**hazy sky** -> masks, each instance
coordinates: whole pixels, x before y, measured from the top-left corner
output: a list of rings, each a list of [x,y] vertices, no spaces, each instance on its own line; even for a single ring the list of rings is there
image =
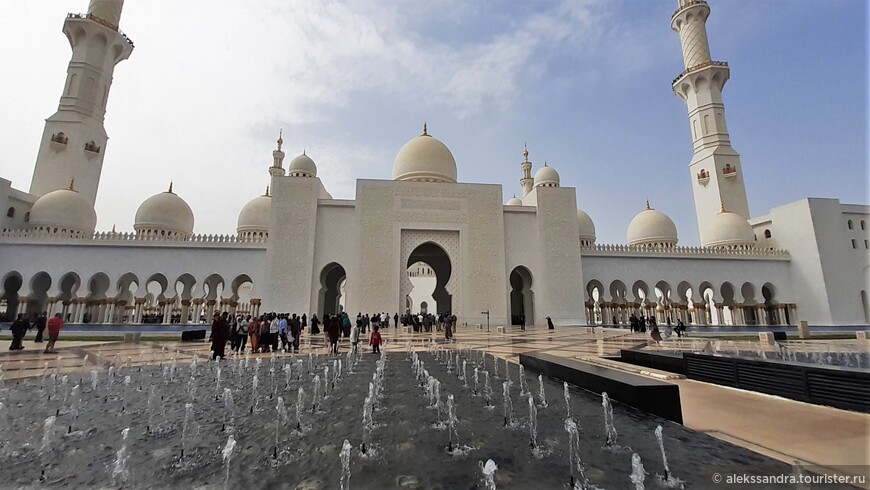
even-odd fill
[[[683,70],[679,38],[668,26],[675,0],[493,0],[485,2],[450,0],[127,0],[121,26],[136,43],[132,56],[116,68],[105,125],[110,136],[97,203],[98,230],[131,231],[137,205],[174,182],[174,190],[190,204],[196,216],[196,233],[234,233],[239,209],[265,189],[278,130],[283,127],[287,162],[304,149],[317,163],[320,177],[335,198],[354,198],[356,178],[390,179],[395,152],[420,132],[423,123],[454,152],[461,182],[502,183],[505,201],[518,191],[523,142],[527,140],[535,170],[545,160],[561,173],[562,186],[577,187],[578,203],[595,220],[599,243],[624,243],[626,226],[647,200],[675,220],[682,244],[698,244],[688,166],[692,151],[685,104],[670,90],[670,81]],[[731,78],[723,92],[732,143],[741,154],[752,216],[766,214],[770,208],[806,197],[836,197],[847,203],[868,204],[868,8],[866,0],[711,0],[712,14],[707,23],[713,58],[730,62]],[[5,66],[0,82],[0,174],[20,189],[28,190],[45,119],[57,109],[71,50],[61,29],[66,13],[86,11],[88,0],[5,0],[6,25],[0,32],[0,56]]]

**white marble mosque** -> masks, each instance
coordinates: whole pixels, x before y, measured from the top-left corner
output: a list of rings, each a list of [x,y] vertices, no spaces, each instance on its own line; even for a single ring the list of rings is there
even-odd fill
[[[731,145],[721,92],[730,76],[728,63],[711,59],[705,24],[711,10],[706,1],[680,0],[670,23],[680,40],[686,69],[672,83],[674,93],[687,104],[693,155],[688,168],[702,246],[682,247],[673,220],[648,203],[627,226],[627,243],[598,244],[592,217],[577,208],[576,189],[561,180],[555,165],[534,165],[526,149],[518,166],[518,195],[503,204],[501,185],[457,182],[457,163],[448,147],[424,128],[396,152],[392,180],[357,179],[354,200],[333,199],[322,183],[313,156],[303,153],[286,163],[280,136],[263,187],[267,191],[241,206],[234,234],[195,235],[195,213],[171,186],[138,205],[133,231],[96,230],[95,202],[108,138],[103,123],[115,65],[133,54],[133,42],[119,30],[123,0],[92,0],[86,14],[69,14],[63,28],[73,52],[57,112],[46,121],[29,191],[16,190],[8,180],[0,179],[0,201],[6,210],[0,222],[0,313],[62,312],[72,323],[207,322],[217,310],[255,314],[270,311],[324,314],[344,308],[349,312],[454,312],[462,322],[482,323],[488,311],[491,323],[504,325],[522,313],[530,324],[541,324],[548,315],[557,325],[625,324],[632,313],[657,316],[659,323],[682,321],[692,325],[783,325],[805,320],[813,324],[870,324],[868,247],[870,206],[843,204],[835,199],[805,199],[775,207],[763,216],[750,216],[741,158]],[[413,290],[425,278],[426,306]]]

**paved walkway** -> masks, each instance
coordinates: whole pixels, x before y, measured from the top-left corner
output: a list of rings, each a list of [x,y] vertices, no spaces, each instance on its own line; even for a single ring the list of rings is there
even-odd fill
[[[690,428],[788,463],[797,459],[807,463],[828,467],[835,465],[870,465],[870,415],[830,408],[684,379],[670,380],[680,386],[684,424]],[[26,376],[39,376],[57,367],[62,374],[80,374],[84,378],[91,369],[106,369],[113,363],[139,365],[169,362],[176,355],[178,362],[189,361],[195,353],[203,360],[209,353],[209,343],[153,342],[144,341],[140,344],[126,344],[118,342],[74,342],[62,338],[58,345],[58,354],[42,354],[43,345],[25,341],[25,351],[0,353],[0,364],[7,382]],[[497,333],[494,326],[489,333],[472,327],[460,327],[455,337],[455,347],[479,349],[517,363],[519,354],[529,352],[543,352],[573,358],[589,358],[618,355],[618,350],[646,344],[647,336],[620,330],[600,330],[590,333],[584,328],[558,328],[552,331],[540,326],[521,331],[517,328],[508,328],[506,333]],[[443,333],[419,334],[402,333],[401,329],[389,328],[382,331],[389,351],[404,351],[410,342],[423,349],[431,340],[443,341]],[[300,355],[327,352],[323,335],[304,335]],[[346,338],[342,343],[342,350],[346,353],[348,346]]]

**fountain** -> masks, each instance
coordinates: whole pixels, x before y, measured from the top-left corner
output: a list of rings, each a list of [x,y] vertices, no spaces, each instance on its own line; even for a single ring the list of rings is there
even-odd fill
[[[198,424],[195,423],[194,407],[193,403],[185,403],[185,412],[182,431],[182,449],[179,457],[184,458],[186,452],[189,454],[188,448],[191,443],[191,439],[198,434]]]
[[[473,393],[476,397],[479,393],[479,369],[475,365],[473,373]]]
[[[644,490],[644,481],[647,473],[642,465],[641,458],[637,453],[633,453],[631,458],[632,472],[630,476],[630,480],[634,486],[636,490]]]
[[[366,454],[370,443],[371,432],[373,427],[372,411],[373,412],[371,393],[373,393],[373,385],[369,383],[370,388],[369,392],[371,394],[365,398],[363,409],[362,423],[363,435],[361,449],[362,454]]]
[[[127,441],[130,429],[128,427],[122,430],[122,443],[121,447],[117,452],[116,458],[114,462],[111,477],[112,477],[113,485],[121,484],[122,485],[126,484],[129,477],[129,471],[127,468],[127,462],[129,458],[128,452]]]
[[[257,373],[255,373],[252,378],[252,395],[251,395],[253,403],[251,407],[251,414],[258,409],[259,399],[258,392],[259,378]],[[259,357],[257,360],[260,361]]]
[[[503,381],[503,397],[504,419],[504,427],[515,427],[518,423],[514,413],[510,392],[510,381]]]
[[[569,449],[570,483],[569,488],[573,490],[577,488],[584,489],[588,487],[580,457],[579,429],[575,421],[570,417],[565,419],[565,429],[568,433],[569,443],[568,445]]]
[[[488,371],[484,371],[484,395],[486,402],[486,407],[492,407],[492,402],[491,404],[493,392],[492,388],[490,384],[490,377]]]
[[[329,397],[329,366],[323,366],[323,396],[324,399]]]
[[[499,377],[498,372],[498,359],[494,354],[492,355],[493,361],[493,377],[497,379]]]
[[[566,417],[570,419],[571,417],[571,405],[570,400],[571,398],[569,390],[569,386],[567,382],[564,382],[563,387],[564,397],[566,404]]]
[[[467,362],[468,361],[464,360],[462,361],[461,378],[459,379],[463,380],[463,387],[468,388],[467,376],[466,373],[467,366]]]
[[[229,426],[231,433],[235,424],[235,409],[233,396],[231,388],[225,388],[222,396],[224,404],[223,421],[222,431],[227,429]]]
[[[542,374],[538,376],[539,388],[539,402],[541,407],[544,408],[548,407],[546,395],[544,388],[543,378]]]
[[[534,397],[530,394],[528,395],[529,417],[530,445],[531,449],[535,452],[538,448],[537,437],[537,409],[534,401]]]
[[[312,408],[312,412],[315,412],[317,409],[320,398],[319,399],[320,381],[320,375],[315,375],[313,379],[313,389]]]
[[[520,393],[520,397],[524,397],[530,394],[527,382],[525,377],[524,366],[519,364],[519,373]]]
[[[277,398],[276,413],[275,445],[275,447],[273,454],[273,459],[277,459],[280,447],[280,442],[279,438],[283,428],[287,425],[289,417],[284,403],[283,397],[279,396]]]
[[[229,487],[229,483],[230,465],[234,452],[236,442],[233,436],[234,435],[230,435],[227,440],[226,444],[221,452],[225,469],[224,487],[227,488]]]
[[[448,452],[452,453],[454,449],[453,444],[453,437],[455,433],[455,425],[458,421],[455,410],[455,403],[453,394],[448,394],[447,400],[448,414],[448,422],[447,420],[449,437],[448,440]]]
[[[604,419],[606,435],[606,446],[609,447],[613,446],[616,442],[618,434],[613,422],[613,408],[609,397],[606,392],[602,392],[602,402],[604,414]]]
[[[663,436],[663,430],[661,424],[655,428],[655,434],[659,447],[661,453],[664,470],[664,475],[656,475],[660,483],[669,488],[683,488],[683,481],[675,477],[671,474],[667,458],[664,447]]]
[[[491,458],[484,464],[483,462],[479,462],[480,467],[482,472],[484,476],[485,486],[486,490],[496,490],[495,477],[495,473],[498,468],[495,462]]]
[[[352,447],[349,441],[345,438],[340,453],[340,459],[342,466],[340,485],[341,490],[349,490],[350,470],[350,459]]]
[[[304,410],[305,394],[304,389],[300,386],[297,393],[296,410],[296,419],[297,423],[296,427],[298,431],[302,431],[304,427],[302,421],[302,414]]]

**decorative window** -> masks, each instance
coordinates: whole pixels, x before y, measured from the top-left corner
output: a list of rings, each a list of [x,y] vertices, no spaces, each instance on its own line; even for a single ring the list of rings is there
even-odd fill
[[[84,149],[87,151],[95,153],[99,153],[100,151],[100,147],[92,140],[84,144]]]
[[[772,235],[769,229],[765,229],[764,232],[764,237],[768,239],[771,238]]]
[[[24,218],[24,222],[29,222],[30,220],[30,212],[26,212]]]
[[[55,134],[52,134],[51,139],[50,137],[51,142],[58,143],[64,145],[68,144],[68,139],[63,132],[59,132]]]
[[[7,217],[9,218],[13,218],[15,214],[15,208],[13,207],[9,207],[7,211]]]
[[[851,239],[851,245],[853,249],[854,249],[858,248],[856,246],[856,241],[855,239]]]
[[[731,166],[730,164],[726,164],[722,171],[723,175],[727,177],[735,175],[737,171],[737,167],[735,166]]]
[[[861,230],[865,230],[865,221],[863,220],[860,221],[860,226]]]
[[[853,224],[852,220],[848,220],[847,222],[847,226],[849,230],[852,230],[853,228]]]

